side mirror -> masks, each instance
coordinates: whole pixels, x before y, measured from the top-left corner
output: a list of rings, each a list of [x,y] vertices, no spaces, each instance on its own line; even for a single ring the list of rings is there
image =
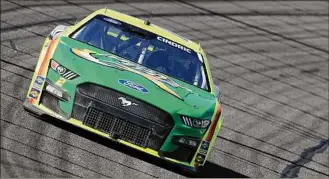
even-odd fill
[[[56,37],[60,35],[61,32],[65,31],[65,29],[69,26],[59,25],[55,27],[48,36],[51,40],[55,39]]]

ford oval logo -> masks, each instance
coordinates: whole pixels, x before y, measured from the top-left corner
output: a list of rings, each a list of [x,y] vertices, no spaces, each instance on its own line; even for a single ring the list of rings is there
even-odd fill
[[[130,81],[119,79],[121,80],[118,80],[119,83],[125,86],[138,91],[145,94],[148,93],[148,90],[142,86],[134,83]]]

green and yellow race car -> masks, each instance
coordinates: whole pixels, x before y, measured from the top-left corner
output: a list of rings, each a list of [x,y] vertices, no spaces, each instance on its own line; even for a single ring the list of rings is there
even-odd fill
[[[39,116],[49,116],[66,122],[125,145],[182,166],[182,168],[194,171],[199,167],[204,165],[220,130],[224,118],[221,106],[219,88],[214,85],[205,53],[199,44],[173,33],[150,22],[104,8],[96,11],[74,25],[70,26],[58,26],[49,34],[44,43],[24,104],[25,109]]]

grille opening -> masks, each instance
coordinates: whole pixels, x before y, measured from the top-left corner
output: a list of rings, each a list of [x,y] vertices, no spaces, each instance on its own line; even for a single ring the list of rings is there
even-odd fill
[[[88,126],[99,130],[110,135],[110,137],[120,139],[139,146],[144,148],[147,147],[149,137],[151,133],[151,131],[138,125],[132,123],[108,113],[101,110],[93,107],[89,107],[83,121],[83,124]]]

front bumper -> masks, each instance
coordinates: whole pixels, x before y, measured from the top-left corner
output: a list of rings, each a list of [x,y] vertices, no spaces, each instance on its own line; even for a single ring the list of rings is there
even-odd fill
[[[159,158],[166,160],[173,163],[188,167],[195,167],[195,162],[183,162],[179,160],[173,158],[178,157],[182,160],[186,160],[186,155],[184,155],[184,148],[179,149],[173,152],[167,152],[167,153],[160,151],[159,152],[155,150],[148,148],[144,148],[126,141],[114,138],[109,136],[109,134],[103,132],[83,124],[82,122],[76,119],[72,118],[66,118],[54,112],[48,108],[41,104],[39,105],[35,105],[30,103],[28,99],[26,99],[23,104],[25,110],[26,110],[38,116],[43,117],[51,116],[51,117],[68,123],[72,125],[76,126],[93,133],[111,140],[125,145],[138,150]]]

